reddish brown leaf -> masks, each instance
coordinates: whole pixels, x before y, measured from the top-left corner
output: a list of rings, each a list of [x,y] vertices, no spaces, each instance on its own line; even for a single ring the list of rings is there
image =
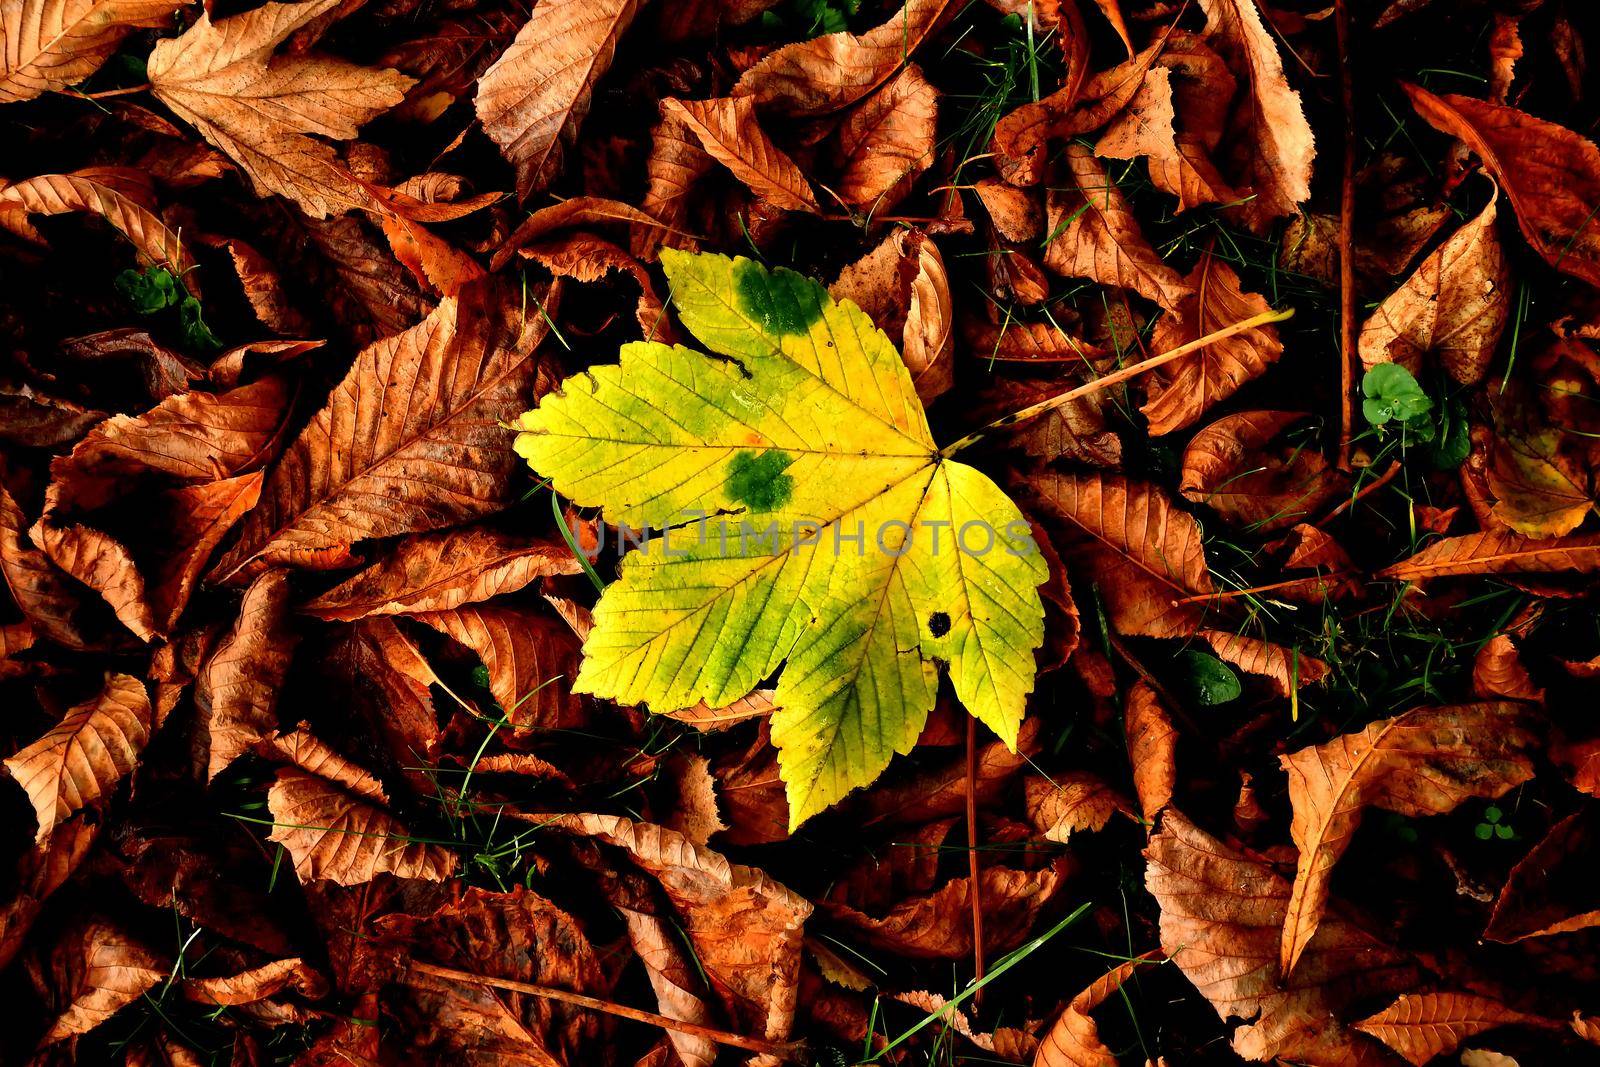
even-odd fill
[[[902,72],[858,105],[846,116],[837,134],[843,165],[837,189],[846,204],[878,213],[888,212],[904,195],[910,184],[932,164],[939,95],[915,64],[908,64]]]
[[[818,213],[819,207],[805,176],[794,162],[770,140],[758,123],[754,101],[748,97],[731,97],[711,100],[663,100],[663,115],[677,118],[696,136],[705,152],[729,169],[737,179],[759,197],[784,210]]]
[[[1526,753],[1537,745],[1522,709],[1513,704],[1478,704],[1417,709],[1392,719],[1379,720],[1360,731],[1279,758],[1289,776],[1294,816],[1290,830],[1300,855],[1293,892],[1288,903],[1280,956],[1283,973],[1290,974],[1313,938],[1326,907],[1332,867],[1344,853],[1368,805],[1412,817],[1446,813],[1471,797],[1496,798],[1533,776],[1533,764]]]
[[[1380,572],[1380,576],[1409,581],[1448,576],[1517,573],[1544,574],[1566,572],[1590,572],[1600,568],[1600,536],[1590,535],[1532,540],[1508,530],[1497,530],[1442,539],[1411,557]]]
[[[1216,840],[1170,807],[1147,850],[1146,886],[1159,903],[1162,948],[1225,1021],[1235,1017],[1248,1023],[1233,1032],[1232,1048],[1245,1059],[1311,1062],[1338,1067],[1375,1067],[1385,1061],[1378,1046],[1365,1037],[1347,1032],[1335,1016],[1360,999],[1400,992],[1414,985],[1419,973],[1406,956],[1341,917],[1329,917],[1315,934],[1292,978],[1280,977],[1276,951],[1291,888],[1270,866]]]
[[[1124,724],[1134,784],[1144,818],[1151,823],[1170,801],[1177,781],[1176,753],[1177,733],[1155,690],[1142,680],[1129,689],[1124,715]]]
[[[1175,310],[1205,279],[1185,279],[1164,263],[1145,239],[1128,202],[1086,146],[1069,144],[1065,157],[1066,174],[1060,186],[1052,186],[1047,193],[1048,231],[1051,237],[1044,256],[1044,265],[1065,276],[1090,278],[1103,284],[1128,288],[1166,308]],[[1216,327],[1206,326],[1199,333]]]
[[[277,570],[264,573],[247,589],[232,629],[204,667],[197,686],[196,703],[209,741],[205,778],[209,781],[277,728],[276,706],[278,693],[286,677],[297,638],[290,625],[288,607],[290,591],[285,571]]]
[[[1562,819],[1514,866],[1498,896],[1483,936],[1488,940],[1505,943],[1553,936],[1600,926],[1600,901],[1589,860],[1596,845],[1596,811],[1591,805]]]
[[[1192,437],[1183,454],[1180,491],[1188,500],[1208,505],[1235,524],[1263,531],[1277,530],[1307,520],[1344,492],[1344,480],[1335,474],[1312,442],[1280,440],[1276,447],[1268,447],[1285,429],[1305,420],[1304,412],[1247,411],[1229,415],[1209,424]]]
[[[1034,476],[1027,486],[1036,499],[1039,513],[1065,524],[1072,544],[1081,550],[1077,556],[1096,581],[1114,625],[1121,633],[1159,637],[1185,636],[1198,629],[1204,616],[1200,605],[1179,602],[1184,598],[1214,591],[1202,548],[1199,526],[1192,517],[1175,509],[1157,488],[1106,475],[1073,475],[1051,473]]]
[[[1046,840],[1067,843],[1074,831],[1094,831],[1102,829],[1118,811],[1131,815],[1130,803],[1103,780],[1089,772],[1070,772],[1053,777],[1031,776],[1025,780],[1025,805],[1029,821]]]
[[[1403,286],[1385,299],[1362,327],[1358,345],[1363,365],[1369,370],[1380,363],[1396,362],[1415,374],[1421,374],[1423,356],[1434,352],[1453,379],[1471,385],[1484,377],[1509,315],[1509,272],[1495,229],[1497,193],[1483,211],[1419,264]]]
[[[0,211],[7,203],[19,205],[25,213],[51,215],[78,212],[96,213],[130,240],[145,262],[166,268],[188,288],[198,293],[198,279],[193,272],[196,265],[178,233],[168,227],[155,211],[153,191],[148,178],[139,171],[125,168],[89,168],[68,174],[46,174],[0,187]],[[169,6],[144,0],[101,0],[103,8]]]
[[[1284,352],[1276,327],[1268,323],[1205,346],[1199,351],[1180,358],[1153,373],[1159,377],[1141,411],[1147,416],[1151,435],[1167,434],[1195,423],[1204,412],[1268,369]],[[1171,314],[1158,320],[1151,346],[1158,351],[1167,351],[1271,309],[1264,297],[1243,291],[1239,277],[1232,268],[1207,251],[1186,279],[1189,294]]]
[[[1326,677],[1330,669],[1327,663],[1293,648],[1285,648],[1267,641],[1234,633],[1230,631],[1205,630],[1200,633],[1219,657],[1247,672],[1266,678],[1281,696],[1287,697],[1306,686],[1316,684]]]
[[[952,0],[907,0],[904,7],[879,26],[858,36],[844,31],[781,47],[744,72],[733,90],[734,96],[749,97],[766,110],[788,115],[817,115],[835,111],[857,101],[890,78],[904,64],[915,49],[953,7]]]
[[[413,80],[392,70],[375,70],[316,53],[273,56],[273,50],[293,33],[334,6],[339,0],[315,0],[309,3],[269,3],[214,23],[209,11],[182,34],[159,42],[149,55],[148,72],[153,94],[242,167],[260,196],[279,194],[292,200],[311,217],[320,219],[368,204],[368,198],[322,137],[339,142],[355,138],[362,124],[401,101]]]
[[[1116,1067],[1116,1057],[1103,1043],[1090,1013],[1117,992],[1151,954],[1123,962],[1074,996],[1041,1041],[1033,1062],[1033,1067]]]
[[[1595,215],[1600,206],[1600,148],[1583,136],[1510,107],[1455,95],[1437,96],[1417,86],[1402,83],[1417,113],[1435,128],[1461,139],[1478,157],[1507,194],[1528,243],[1555,268],[1594,284],[1600,284],[1600,232]]]
[[[489,514],[503,505],[515,459],[500,423],[525,409],[532,397],[540,365],[535,353],[549,326],[544,315],[521,315],[519,301],[504,298],[487,282],[467,287],[458,297],[448,298],[419,326],[362,350],[342,382],[269,474],[259,505],[242,522],[238,541],[216,566],[213,575],[231,582],[280,564],[321,569],[348,563],[352,544],[361,539],[432,530]]]
[[[635,863],[658,878],[683,923],[684,931],[713,987],[735,1018],[770,1040],[785,1040],[790,1033],[798,990],[804,924],[811,913],[811,905],[757,869],[738,865],[668,829],[607,815],[528,815],[522,816],[535,824],[599,839],[624,849]]]
[[[1243,89],[1245,99],[1233,109],[1230,133],[1230,170],[1238,187],[1252,195],[1237,211],[1255,231],[1265,230],[1277,217],[1294,214],[1309,197],[1315,142],[1297,91],[1288,86],[1278,44],[1255,0],[1198,0],[1207,20],[1206,41],[1222,56]]]
[[[35,841],[42,841],[72,814],[105,799],[138,763],[152,728],[151,704],[143,682],[127,674],[110,674],[100,694],[68,710],[59,725],[3,762],[15,780],[26,793],[36,815]]]
[[[40,1041],[41,1048],[91,1032],[122,1008],[134,1002],[169,975],[170,968],[149,950],[119,929],[103,921],[88,921],[77,926],[56,948],[51,961],[51,975],[62,1009]]]
[[[4,7],[0,36],[6,43],[0,51],[0,105],[34,98],[45,92],[65,89],[94,73],[112,54],[127,35],[138,27],[162,27],[183,4],[174,0],[25,0]]]
[[[578,560],[562,541],[531,541],[491,527],[471,526],[410,537],[369,567],[303,605],[300,610],[327,620],[350,621],[364,617],[449,609],[514,592],[544,576],[580,573]]]
[[[1380,1040],[1416,1067],[1421,1067],[1438,1056],[1453,1053],[1463,1041],[1494,1028],[1508,1025],[1550,1027],[1558,1025],[1553,1021],[1515,1011],[1492,999],[1478,995],[1448,992],[1403,995],[1385,1009],[1354,1024],[1355,1028]]]
[[[267,798],[273,824],[269,839],[282,845],[292,858],[295,873],[303,884],[325,879],[341,885],[357,885],[389,872],[399,877],[438,881],[452,876],[457,864],[453,854],[437,845],[412,839],[399,821],[369,798],[297,768],[280,768]]]
[[[416,613],[414,617],[477,653],[488,673],[490,691],[511,724],[519,728],[566,729],[581,726],[587,718],[582,701],[571,691],[578,664],[577,647],[566,627],[556,620],[513,608],[464,605],[456,609]]]

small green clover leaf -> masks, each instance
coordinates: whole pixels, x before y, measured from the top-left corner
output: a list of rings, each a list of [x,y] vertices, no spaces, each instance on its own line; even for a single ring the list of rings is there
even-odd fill
[[[176,278],[166,268],[157,266],[142,271],[131,269],[122,271],[114,281],[115,287],[137,313],[148,315],[156,313],[179,303],[182,298]]]
[[[1386,363],[1375,366],[1365,374],[1362,384],[1364,415],[1373,426],[1381,426],[1393,421],[1408,423],[1425,415],[1434,407],[1433,403],[1410,372],[1398,364]]]
[[[1491,839],[1512,840],[1517,837],[1516,831],[1509,823],[1504,821],[1504,813],[1498,806],[1490,805],[1484,810],[1484,820],[1475,826],[1474,834],[1477,839],[1486,841]]]

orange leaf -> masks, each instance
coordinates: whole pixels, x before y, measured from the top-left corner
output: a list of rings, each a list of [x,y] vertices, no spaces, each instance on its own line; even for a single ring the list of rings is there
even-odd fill
[[[1345,851],[1368,805],[1413,817],[1446,813],[1471,797],[1496,798],[1534,775],[1528,751],[1537,746],[1523,709],[1516,704],[1488,703],[1417,709],[1394,718],[1376,721],[1362,730],[1279,758],[1288,775],[1293,815],[1291,833],[1300,856],[1283,930],[1280,959],[1283,974],[1291,973],[1315,934],[1327,903],[1332,868]]]

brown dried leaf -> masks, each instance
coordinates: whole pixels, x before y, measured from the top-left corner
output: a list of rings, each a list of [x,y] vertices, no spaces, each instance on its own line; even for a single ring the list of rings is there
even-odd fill
[[[848,300],[867,312],[877,327],[898,340],[902,358],[911,374],[919,397],[926,405],[953,385],[953,311],[946,266],[936,244],[922,231],[896,229],[862,259],[844,268],[828,291],[837,300]]]
[[[40,1048],[93,1031],[122,1008],[141,998],[145,993],[168,976],[170,969],[154,954],[119,929],[103,921],[91,920],[81,924],[55,948],[50,965],[52,985],[64,1008],[40,1041]]]
[[[578,664],[578,647],[568,629],[559,621],[518,608],[464,605],[450,610],[414,613],[415,618],[476,652],[488,673],[490,691],[513,727],[529,729],[567,729],[580,726],[588,720],[582,701],[571,691]]]
[[[683,929],[714,990],[722,997],[734,1018],[769,1040],[786,1040],[792,1026],[799,983],[804,926],[813,906],[759,870],[730,862],[715,851],[696,845],[674,831],[613,816],[594,814],[546,815],[520,815],[537,825],[597,838],[626,850],[634,862],[658,878],[682,921]]]
[[[282,845],[290,853],[298,879],[304,884],[326,879],[345,886],[368,882],[383,872],[399,877],[441,881],[455,874],[456,856],[440,846],[411,839],[403,824],[367,798],[294,767],[280,768],[268,796],[268,807],[274,824],[268,839]]]
[[[1509,315],[1509,271],[1495,231],[1497,193],[1483,211],[1419,264],[1403,286],[1383,301],[1362,327],[1357,347],[1363,364],[1369,370],[1381,363],[1394,362],[1419,375],[1424,354],[1436,353],[1447,372],[1461,384],[1475,384],[1486,372]]]
[[[914,180],[932,164],[939,94],[915,64],[909,64],[896,77],[850,111],[836,133],[843,164],[838,186],[839,195],[848,205],[878,213],[888,212],[905,194]]]
[[[1094,578],[1114,626],[1123,634],[1158,637],[1186,636],[1198,629],[1204,616],[1200,605],[1174,602],[1186,597],[1214,592],[1202,547],[1200,529],[1193,517],[1175,509],[1157,488],[1110,475],[1042,473],[1031,478],[1027,484],[1041,514],[1063,522],[1080,550],[1077,558]]]
[[[73,515],[94,510],[127,493],[132,478],[149,473],[165,475],[185,484],[207,483],[241,474],[264,463],[276,448],[284,430],[292,393],[282,378],[270,376],[248,385],[218,394],[196,391],[175,395],[139,416],[115,415],[97,426],[66,456],[52,462],[52,505]]]
[[[828,915],[856,932],[867,943],[897,955],[920,959],[963,959],[973,953],[972,901],[972,879],[964,877],[950,880],[933,893],[911,896],[895,902],[883,915],[871,916],[839,902],[825,904]],[[986,954],[996,955],[1016,947],[1028,936],[1040,914],[1066,881],[1062,864],[1031,871],[989,866],[980,871],[980,895],[984,912],[983,934]]]
[[[1167,43],[1165,35],[1137,55],[1114,67],[1096,74],[1080,87],[1071,84],[1037,101],[1023,104],[1001,118],[995,128],[993,143],[997,167],[1005,181],[1018,186],[1036,185],[1044,176],[1049,140],[1058,137],[1072,137],[1099,128],[1128,105],[1141,88],[1151,68]]]
[[[1420,974],[1409,958],[1337,915],[1324,921],[1291,979],[1279,977],[1277,946],[1291,888],[1266,862],[1250,858],[1204,832],[1170,807],[1163,817],[1163,825],[1146,850],[1146,886],[1159,903],[1162,948],[1226,1021],[1233,1017],[1249,1022],[1233,1032],[1233,1049],[1245,1059],[1316,1063],[1330,1067],[1375,1067],[1387,1061],[1380,1048],[1364,1036],[1347,1032],[1335,1016],[1355,1001],[1412,988]]]
[[[1183,451],[1180,491],[1186,499],[1212,507],[1230,522],[1266,533],[1305,521],[1344,492],[1344,480],[1335,473],[1320,452],[1305,442],[1283,442],[1276,448],[1267,448],[1283,431],[1306,418],[1305,412],[1243,411],[1216,420],[1195,434]]]
[[[843,31],[780,47],[744,72],[732,91],[734,96],[750,98],[764,109],[785,115],[812,116],[836,111],[857,101],[894,75],[953,6],[953,0],[907,0],[903,8],[882,24],[859,36]]]
[[[70,709],[56,727],[3,762],[15,780],[27,794],[36,816],[35,842],[44,840],[54,828],[73,814],[104,799],[137,764],[153,728],[151,704],[143,682],[127,674],[109,674],[100,694]]]
[[[16,605],[40,635],[68,648],[84,648],[86,643],[79,617],[82,613],[81,591],[28,537],[28,521],[21,508],[4,485],[0,483],[0,571]]]
[[[1453,95],[1437,96],[1414,85],[1401,83],[1418,114],[1437,129],[1462,140],[1482,161],[1485,168],[1506,192],[1528,244],[1555,268],[1600,286],[1600,229],[1593,224],[1600,207],[1600,149],[1588,138],[1510,107]]]
[[[206,778],[208,782],[276,729],[278,722],[275,710],[278,693],[287,674],[297,638],[289,622],[289,601],[291,593],[284,570],[265,571],[252,583],[241,602],[239,615],[230,631],[203,669],[197,684],[196,706],[208,740]]]
[[[545,985],[601,997],[610,989],[606,971],[578,920],[538,894],[518,885],[512,892],[496,893],[477,888],[452,892],[434,909],[383,916],[374,924],[383,943],[402,942],[407,957],[432,961],[489,977]],[[426,1061],[477,1064],[515,1064],[537,1067],[585,1062],[586,1052],[613,1045],[603,1017],[587,1010],[520,993],[425,976],[412,971],[404,988],[394,991],[393,1002],[405,1047]],[[387,1012],[392,993],[383,994]]]
[[[1517,573],[1591,572],[1600,568],[1600,535],[1573,536],[1538,540],[1529,539],[1509,530],[1494,530],[1442,539],[1405,560],[1379,572],[1380,577],[1411,581],[1448,576]]]
[[[317,219],[367,205],[370,199],[337,158],[332,146],[311,136],[343,141],[355,138],[361,125],[401,101],[413,80],[394,71],[365,68],[329,56],[300,52],[273,57],[272,51],[298,29],[336,6],[340,0],[315,0],[305,3],[269,3],[215,23],[206,13],[182,35],[159,42],[149,55],[148,72],[153,94],[242,167],[260,196],[280,194]]]
[[[97,70],[135,28],[167,26],[173,13],[185,6],[188,0],[16,0],[0,9],[0,105],[32,99],[48,91],[58,91],[82,81]]]
[[[652,133],[651,149],[646,164],[647,186],[640,203],[643,213],[658,220],[660,225],[645,224],[633,228],[630,244],[633,253],[642,258],[651,258],[662,244],[676,248],[691,248],[696,243],[681,231],[689,212],[691,197],[696,185],[710,170],[714,161],[700,146],[698,138],[685,120],[675,113],[666,110]]]
[[[199,293],[194,261],[178,233],[167,226],[155,210],[153,189],[147,176],[134,168],[92,167],[65,174],[45,174],[0,187],[0,212],[9,204],[15,204],[28,214],[58,215],[80,211],[98,215],[132,242],[143,262],[164,267],[193,292]],[[135,0],[149,8],[149,0]],[[115,0],[103,6],[116,6]]]
[[[1507,699],[1543,703],[1545,690],[1536,686],[1523,663],[1510,634],[1502,632],[1495,635],[1482,645],[1475,656],[1472,674],[1474,694],[1484,700]]]
[[[203,1004],[219,1006],[238,1006],[251,1004],[277,995],[286,989],[311,999],[318,999],[327,992],[327,979],[298,957],[276,960],[231,976],[221,977],[189,977],[182,982],[184,996]]]
[[[1284,350],[1275,325],[1268,323],[1205,346],[1158,369],[1148,398],[1141,410],[1149,420],[1149,433],[1156,437],[1194,424],[1209,407],[1227,398],[1278,360]],[[1167,351],[1271,309],[1261,295],[1243,292],[1238,274],[1207,250],[1185,281],[1190,295],[1157,322],[1151,346],[1157,351]]]
[[[642,5],[638,0],[540,0],[508,49],[481,75],[475,99],[476,111],[486,133],[501,147],[502,154],[516,167],[519,201],[547,187],[560,173],[590,106],[594,83],[608,70],[618,43]]]
[[[1129,688],[1124,714],[1124,725],[1134,784],[1144,818],[1151,823],[1170,801],[1176,784],[1176,746],[1178,735],[1159,696],[1149,684],[1141,680]]]
[[[1196,292],[1194,277],[1187,281],[1164,263],[1145,239],[1128,202],[1087,147],[1071,143],[1065,154],[1067,174],[1060,186],[1052,185],[1047,193],[1048,228],[1051,238],[1044,255],[1044,266],[1064,276],[1089,278],[1104,284],[1130,289],[1172,311]]]
[[[1099,1037],[1098,1029],[1090,1014],[1121,987],[1147,958],[1160,953],[1149,953],[1141,957],[1121,963],[1074,996],[1041,1041],[1032,1063],[1034,1067],[1117,1067],[1117,1059]]]
[[[1385,1009],[1353,1024],[1354,1028],[1375,1037],[1394,1050],[1415,1067],[1421,1067],[1436,1057],[1452,1053],[1467,1039],[1497,1027],[1512,1025],[1550,1028],[1559,1025],[1550,1020],[1515,1011],[1489,997],[1449,991],[1402,995]]]
[[[819,207],[804,174],[791,158],[774,144],[759,125],[753,100],[748,97],[727,97],[711,100],[690,100],[666,99],[662,101],[663,115],[679,119],[696,136],[705,152],[729,169],[737,179],[759,197],[784,210],[818,213]]]
[[[1220,56],[1195,35],[1176,31],[1167,38],[1167,46],[1124,111],[1104,131],[1094,149],[1099,156],[1121,159],[1145,156],[1151,181],[1159,188],[1177,197],[1179,212],[1206,203],[1227,203],[1239,198],[1210,159],[1222,136],[1237,83]]]
[[[1326,677],[1330,669],[1324,661],[1300,652],[1297,648],[1285,648],[1277,644],[1228,631],[1201,630],[1199,636],[1206,640],[1219,657],[1247,672],[1267,678],[1280,696],[1288,697],[1302,687],[1316,684]]]
[[[364,349],[329,399],[269,474],[260,503],[242,522],[238,541],[213,570],[213,577],[233,581],[279,564],[320,569],[347,564],[355,541],[442,528],[492,513],[503,504],[516,458],[500,425],[530,405],[540,362],[534,355],[549,326],[545,315],[521,315],[519,301],[505,298],[487,280],[443,301],[422,324]]]
[[[674,344],[680,338],[656,291],[653,280],[641,262],[620,247],[594,235],[580,232],[565,235],[519,249],[522,256],[536,260],[554,275],[582,282],[595,282],[615,273],[627,273],[637,282],[640,292],[635,314],[644,339]]]
[[[1252,196],[1237,211],[1254,230],[1263,231],[1278,217],[1294,214],[1309,197],[1315,142],[1297,91],[1289,88],[1275,38],[1255,0],[1198,0],[1207,18],[1206,37],[1246,90],[1247,99],[1234,107],[1231,128],[1231,169],[1237,186]]]
[[[1587,805],[1556,823],[1541,840],[1513,867],[1495,902],[1484,936],[1486,940],[1508,943],[1575,932],[1600,926],[1600,899],[1593,874],[1592,856],[1597,845],[1596,808]]]
[[[1046,840],[1067,844],[1073,832],[1082,830],[1095,831],[1103,829],[1117,811],[1132,815],[1130,803],[1101,778],[1089,772],[1074,771],[1052,777],[1030,776],[1024,781],[1025,807],[1029,821]]]
[[[659,917],[619,906],[626,924],[629,940],[644,967],[658,1001],[658,1010],[668,1017],[704,1026],[714,1025],[715,1017],[711,1008],[698,994],[702,986],[684,955],[680,941],[670,926]],[[667,1031],[672,1048],[683,1067],[711,1067],[717,1056],[717,1046],[703,1037],[677,1031]]]
[[[1534,775],[1528,752],[1538,746],[1522,707],[1507,702],[1416,709],[1391,719],[1378,720],[1362,730],[1279,758],[1289,776],[1289,793],[1294,812],[1290,831],[1300,855],[1283,931],[1280,958],[1283,973],[1291,973],[1316,932],[1327,904],[1332,868],[1345,851],[1368,805],[1412,817],[1446,813],[1471,797],[1496,798]]]
[[[529,540],[492,527],[477,525],[416,536],[405,540],[368,567],[301,606],[300,611],[331,621],[351,621],[369,616],[445,610],[515,592],[542,577],[581,572],[577,557],[560,541]]]

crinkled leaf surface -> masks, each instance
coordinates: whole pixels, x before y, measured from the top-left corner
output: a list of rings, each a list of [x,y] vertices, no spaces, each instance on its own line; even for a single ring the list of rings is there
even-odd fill
[[[651,342],[623,345],[619,362],[575,377],[521,420],[516,449],[565,496],[633,529],[677,527],[628,555],[598,604],[575,689],[666,713],[704,701],[715,706],[743,697],[782,665],[772,729],[795,826],[880,773],[895,752],[909,752],[935,699],[938,660],[947,663],[957,694],[968,709],[1014,747],[1043,634],[1043,609],[1037,590],[1048,572],[1015,505],[978,470],[940,458],[901,355],[855,304],[834,301],[820,285],[791,271],[769,272],[749,260],[663,251],[662,260],[683,323],[712,354]],[[967,552],[955,549],[955,534],[967,524]]]

